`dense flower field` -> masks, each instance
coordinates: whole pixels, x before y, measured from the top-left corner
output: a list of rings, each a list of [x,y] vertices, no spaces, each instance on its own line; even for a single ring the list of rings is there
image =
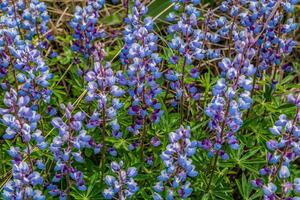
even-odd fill
[[[216,1],[184,0],[82,0],[0,0],[0,183],[1,199],[15,200],[72,199],[84,200],[93,199],[151,199],[158,200],[187,199],[204,200],[231,199],[300,200],[300,63],[298,26],[300,7],[297,0],[220,0]]]

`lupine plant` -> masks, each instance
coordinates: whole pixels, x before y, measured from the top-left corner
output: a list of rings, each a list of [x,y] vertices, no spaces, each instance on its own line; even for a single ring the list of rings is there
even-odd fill
[[[299,39],[300,5],[298,0],[110,0],[61,1],[39,0],[1,0],[0,6],[0,199],[10,200],[79,199],[147,199],[162,200],[189,199],[212,200],[216,199],[279,200],[300,200],[300,139]]]
[[[157,177],[158,181],[153,188],[155,191],[153,198],[156,199],[163,199],[159,193],[166,191],[167,199],[181,198],[185,198],[189,197],[192,192],[192,188],[190,186],[191,183],[186,179],[189,177],[196,177],[198,173],[195,169],[195,167],[192,163],[191,157],[196,153],[197,141],[190,141],[191,135],[190,128],[184,129],[184,127],[180,127],[177,131],[169,134],[169,141],[170,143],[166,146],[166,150],[162,152],[161,156],[160,156],[163,161],[166,168],[162,170],[160,175]]]
[[[122,169],[124,162],[122,161],[118,162],[112,162],[110,167],[112,172],[116,175],[115,176],[109,175],[108,174],[105,178],[105,182],[108,187],[107,189],[104,189],[103,194],[102,192],[104,198],[107,199],[114,199],[114,197],[118,199],[127,199],[133,196],[138,190],[139,189],[134,179],[137,175],[137,169],[134,167],[129,167],[126,171]]]
[[[74,108],[71,103],[68,103],[66,107],[63,103],[60,108],[65,112],[66,122],[60,117],[55,117],[51,122],[52,126],[58,130],[58,136],[54,137],[52,142],[49,148],[53,155],[55,162],[55,166],[54,168],[55,174],[51,181],[47,187],[50,195],[55,196],[59,195],[61,199],[66,198],[66,195],[70,193],[71,181],[73,181],[79,190],[86,190],[86,186],[84,184],[83,173],[72,166],[72,162],[77,162],[82,163],[84,161],[81,150],[85,148],[90,148],[94,149],[95,154],[99,153],[101,149],[101,145],[97,145],[93,139],[86,132],[83,128],[82,122],[85,118],[85,114],[83,112],[79,111],[72,116],[72,112]],[[65,176],[67,186],[65,190],[61,190],[57,188],[56,183],[60,183]]]
[[[299,178],[295,178],[294,181],[290,181],[291,177],[290,169],[293,165],[292,162],[299,158],[300,152],[299,146],[300,128],[298,125],[300,114],[300,96],[294,96],[291,94],[287,97],[291,103],[296,105],[296,111],[295,115],[292,120],[289,120],[285,114],[280,115],[278,119],[273,127],[268,130],[274,135],[274,139],[267,141],[266,144],[268,150],[267,157],[267,164],[259,171],[260,175],[268,177],[268,181],[264,183],[263,179],[259,178],[252,181],[254,187],[263,189],[264,197],[266,199],[277,199],[275,198],[287,199],[291,194],[292,189],[297,193],[299,193]],[[276,185],[276,178],[280,184]]]
[[[159,71],[159,63],[162,61],[157,52],[157,36],[153,32],[154,27],[153,20],[149,17],[142,18],[147,14],[147,8],[138,0],[136,0],[132,9],[132,14],[129,14],[125,21],[128,24],[125,28],[124,33],[124,40],[125,44],[120,55],[121,61],[125,68],[125,74],[120,71],[117,74],[121,84],[128,87],[127,93],[129,94],[132,100],[131,106],[128,109],[128,115],[133,116],[133,124],[128,127],[128,131],[134,135],[138,135],[141,131],[141,151],[143,156],[144,142],[148,122],[154,123],[158,123],[163,112],[161,109],[161,105],[157,98],[157,97],[162,91],[157,82],[161,75]]]

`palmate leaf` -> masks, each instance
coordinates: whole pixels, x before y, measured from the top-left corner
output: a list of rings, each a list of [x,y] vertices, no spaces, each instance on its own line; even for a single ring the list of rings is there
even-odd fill
[[[257,199],[262,196],[262,191],[255,191],[253,194],[253,189],[251,184],[251,180],[254,179],[251,175],[247,180],[246,174],[245,176],[244,172],[241,179],[236,179],[236,184],[239,192],[243,199],[244,200],[252,200]]]
[[[149,16],[153,17],[154,18],[158,16],[159,16],[159,19],[164,19],[167,14],[171,11],[171,8],[168,9],[168,7],[172,4],[171,1],[165,0],[155,0],[153,1],[152,1],[148,8],[148,12]],[[165,12],[162,12],[163,11]]]
[[[248,149],[246,153],[244,152],[245,147],[242,143],[238,151],[231,150],[230,155],[231,159],[225,163],[224,162],[224,166],[231,167],[233,167],[238,166],[242,171],[249,170],[251,173],[258,174],[259,166],[264,165],[262,164],[266,162],[265,159],[264,154],[261,153],[262,149],[263,148],[259,147]]]
[[[94,174],[93,176],[89,177],[89,185],[87,186],[87,190],[83,192],[81,192],[75,188],[73,188],[74,190],[72,191],[75,191],[70,193],[70,194],[74,199],[79,200],[96,200],[100,199],[102,195],[101,192],[102,190],[96,185],[100,185],[99,182],[99,174]]]

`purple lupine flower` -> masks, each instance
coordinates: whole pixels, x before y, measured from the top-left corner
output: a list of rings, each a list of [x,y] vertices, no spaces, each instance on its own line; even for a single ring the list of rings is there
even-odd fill
[[[16,1],[3,0],[1,3],[0,9],[3,14],[0,20],[1,29],[0,32],[0,40],[1,38],[0,47],[1,62],[0,67],[0,78],[4,77],[7,72],[9,65],[14,65],[16,70],[20,69],[12,62],[14,58],[21,59],[25,62],[26,58],[21,57],[25,55],[20,55],[21,51],[22,53],[28,52],[29,51],[24,49],[29,47],[30,51],[37,49],[40,50],[47,47],[49,41],[53,39],[49,31],[48,27],[49,17],[47,13],[46,4],[37,0],[32,0],[26,4],[24,0]],[[41,70],[37,69],[33,69],[30,73],[35,73]],[[35,36],[39,37],[36,43],[32,41]],[[24,80],[25,76],[19,75],[20,80]],[[42,62],[39,57],[36,62]],[[26,62],[32,61],[28,57]],[[18,66],[22,68],[21,63],[20,62]],[[46,69],[40,72],[42,74]],[[38,56],[35,52],[33,55]],[[39,67],[34,65],[33,68]],[[42,63],[37,63],[35,64],[39,65]]]
[[[128,92],[131,98],[131,104],[128,110],[128,114],[134,118],[134,124],[128,127],[128,131],[134,134],[138,134],[143,125],[148,120],[154,123],[158,122],[163,112],[161,106],[156,97],[161,93],[161,89],[156,81],[161,75],[158,68],[158,64],[162,61],[157,52],[157,37],[153,32],[153,22],[151,18],[147,17],[142,20],[142,18],[147,12],[147,8],[138,0],[136,0],[132,9],[132,14],[129,14],[125,21],[127,25],[124,32],[124,40],[125,44],[121,53],[121,63],[126,66],[126,74],[118,73],[120,83],[128,87]]]
[[[120,130],[120,126],[117,120],[117,112],[124,104],[118,99],[124,95],[125,91],[116,85],[118,80],[116,77],[109,62],[104,62],[105,55],[106,55],[101,44],[99,43],[95,45],[96,49],[93,53],[94,61],[94,68],[86,74],[85,78],[88,84],[87,87],[88,92],[85,98],[86,102],[97,102],[97,108],[91,116],[87,125],[88,128],[102,127],[104,130],[108,124],[111,128],[113,137],[118,138],[122,138],[122,133]]]
[[[256,179],[259,180],[259,184],[254,184],[253,185],[254,181],[252,181],[252,185],[257,188],[262,188],[264,193],[264,199],[270,199],[275,198],[277,189],[277,187],[282,187],[280,196],[287,199],[291,195],[290,191],[294,189],[297,192],[299,192],[299,178],[295,178],[294,182],[294,186],[289,180],[291,175],[290,170],[291,165],[290,163],[299,158],[300,154],[300,145],[299,134],[298,134],[300,126],[298,126],[300,119],[300,95],[295,96],[291,94],[288,97],[288,101],[296,105],[296,114],[294,118],[290,121],[284,114],[280,115],[278,120],[275,122],[274,127],[270,128],[270,132],[273,134],[273,138],[269,140],[266,144],[269,151],[267,154],[267,163],[259,172],[261,176],[266,176],[267,180],[265,182],[263,178]],[[280,185],[274,185],[278,182],[276,180],[283,183]]]
[[[4,102],[5,108],[0,109],[3,123],[7,126],[3,138],[10,140],[19,137],[26,147],[23,151],[18,150],[18,156],[11,151],[7,152],[12,156],[12,178],[5,187],[3,194],[5,199],[45,199],[41,192],[35,187],[44,183],[40,173],[35,170],[43,170],[39,162],[34,160],[31,156],[34,147],[38,147],[42,151],[48,146],[41,131],[36,128],[41,117],[37,111],[39,107],[37,103],[42,100],[49,103],[51,92],[48,87],[48,82],[52,77],[42,57],[41,49],[47,44],[47,40],[52,39],[47,26],[49,19],[45,3],[42,3],[38,0],[33,0],[27,2],[21,0],[17,2],[5,0],[1,2],[1,11],[2,15],[0,21],[1,30],[0,35],[1,40],[0,45],[1,64],[0,67],[0,78],[4,77],[8,69],[12,70],[15,74],[13,83],[5,79],[2,85],[2,89],[6,91],[4,95]]]
[[[160,156],[166,168],[162,170],[160,176],[157,177],[158,181],[153,188],[155,191],[153,198],[158,199],[163,199],[159,193],[166,191],[168,198],[172,196],[177,192],[180,198],[187,198],[191,194],[192,190],[190,186],[190,182],[188,181],[188,177],[192,178],[198,175],[198,173],[195,169],[195,167],[192,163],[191,157],[196,153],[197,143],[196,141],[190,141],[191,134],[188,126],[185,130],[182,126],[176,131],[169,134],[169,143],[165,149]]]
[[[12,66],[16,74],[15,80],[18,84],[20,88],[19,92],[21,96],[29,95],[34,100],[44,99],[43,100],[49,103],[51,92],[48,88],[48,82],[52,77],[47,66],[43,60],[41,54],[41,49],[46,45],[49,34],[49,31],[47,26],[49,19],[46,8],[46,5],[38,0],[33,0],[26,4],[23,0],[17,2],[4,0],[1,4],[1,8],[0,8],[4,15],[0,20],[1,27],[0,36],[1,40],[0,47],[1,62],[0,67],[0,78],[4,77],[9,67]],[[37,41],[33,42],[33,38],[39,36]]]
[[[21,86],[18,92],[21,96],[28,95],[34,102],[41,99],[46,102],[50,102],[50,97],[52,93],[48,88],[49,84],[49,80],[52,79],[52,74],[49,73],[48,67],[43,60],[39,51],[37,50],[32,46],[26,46],[21,50],[14,49],[12,46],[9,51],[14,52],[16,57],[15,64],[13,62],[14,68],[17,72],[16,76],[16,80]]]
[[[170,87],[175,93],[175,98],[171,100],[171,105],[174,106],[181,100],[181,108],[183,103],[182,101],[187,98],[199,100],[200,96],[199,89],[196,85],[192,85],[192,90],[190,85],[185,85],[186,76],[185,72],[189,71],[190,78],[197,79],[200,74],[198,66],[191,65],[197,61],[210,60],[220,58],[220,49],[207,44],[212,44],[220,42],[220,37],[216,31],[212,32],[211,24],[212,12],[208,11],[204,17],[204,30],[199,30],[199,23],[198,19],[201,14],[195,6],[200,3],[200,1],[186,0],[188,1],[172,0],[175,4],[173,8],[175,12],[179,11],[178,20],[177,15],[173,12],[168,13],[167,19],[171,24],[168,28],[169,35],[170,33],[171,39],[168,46],[172,49],[172,54],[169,59],[170,65],[181,65],[180,74],[178,71],[178,80],[169,79],[167,75],[166,76],[167,80],[170,81]],[[184,95],[188,93],[188,96]]]
[[[213,98],[211,102],[205,110],[206,115],[210,118],[209,126],[214,136],[214,141],[209,143],[214,143],[209,147],[206,146],[207,140],[200,142],[199,146],[210,151],[210,155],[217,154],[224,159],[228,159],[228,154],[221,149],[224,144],[228,144],[233,149],[238,149],[239,147],[235,134],[240,128],[243,123],[242,116],[242,112],[249,109],[252,104],[251,94],[252,86],[252,76],[255,72],[252,67],[251,60],[253,55],[248,53],[253,51],[252,45],[254,40],[251,34],[244,31],[242,31],[236,39],[235,46],[243,50],[237,50],[235,58],[231,61],[231,58],[223,58],[219,65],[222,71],[222,76],[213,88]]]
[[[9,29],[14,29],[18,31],[20,36],[22,35],[22,40],[32,41],[33,37],[38,36],[40,40],[42,37],[46,37],[47,39],[51,39],[51,35],[49,35],[48,22],[49,24],[49,16],[47,12],[47,8],[45,3],[38,0],[32,0],[27,3],[23,0],[16,2],[15,1],[3,0],[1,3],[0,9],[4,14],[4,18],[1,18],[1,24],[2,24]]]
[[[74,108],[70,103],[65,106],[62,103],[61,108],[65,113],[66,119],[66,123],[62,118],[58,117],[53,118],[51,122],[52,126],[58,130],[58,136],[54,137],[50,146],[50,150],[52,153],[56,164],[54,168],[55,174],[52,180],[53,184],[47,186],[50,195],[55,196],[59,195],[60,198],[65,196],[69,193],[70,185],[71,185],[70,178],[75,183],[76,187],[80,190],[86,190],[84,183],[83,177],[83,173],[78,170],[72,166],[72,162],[75,161],[80,163],[84,161],[81,153],[84,148],[93,148],[95,153],[98,153],[101,146],[95,143],[95,142],[86,132],[83,128],[83,121],[85,118],[85,114],[80,111],[72,115]],[[65,177],[71,177],[67,179],[67,188],[64,190],[59,190],[54,184],[55,184]]]
[[[275,66],[282,65],[283,58],[291,53],[296,44],[289,35],[296,29],[298,25],[294,21],[293,19],[288,17],[288,14],[294,10],[295,1],[284,1],[282,2],[274,0],[264,1],[247,1],[248,3],[239,2],[245,9],[241,9],[234,1],[227,0],[223,2],[221,8],[220,6],[221,11],[226,12],[234,19],[234,23],[225,23],[220,32],[225,34],[223,35],[231,38],[231,27],[239,25],[245,28],[248,32],[252,34],[256,41],[254,42],[252,46],[256,51],[256,56],[257,64],[253,67],[258,70],[254,75],[261,76],[263,71]],[[233,31],[233,40],[237,36],[237,32]],[[276,81],[272,80],[271,82],[271,86],[276,87],[272,83]],[[226,28],[226,31],[222,30]]]
[[[31,152],[31,149],[26,150],[25,153],[21,152],[19,147],[11,147],[8,153],[12,158],[12,180],[8,181],[4,186],[2,195],[5,200],[14,199],[40,199],[44,200],[46,196],[43,196],[41,191],[34,188],[43,185],[43,179],[40,173],[34,170],[32,165],[33,160],[29,159],[28,164],[23,157],[28,156],[27,152]],[[32,147],[27,147],[30,148]]]
[[[104,180],[108,188],[103,190],[102,194],[105,200],[106,199],[113,199],[115,198],[120,199],[124,199],[131,198],[139,189],[138,185],[137,184],[134,180],[134,179],[137,175],[137,169],[134,167],[129,167],[126,171],[122,169],[123,165],[123,161],[118,162],[112,162],[111,165],[111,170],[114,174],[114,176],[110,175],[105,176]]]
[[[19,133],[23,142],[29,144],[30,141],[35,141],[38,147],[43,150],[48,146],[40,130],[37,129],[37,124],[40,119],[40,115],[38,114],[36,110],[32,109],[32,105],[30,101],[32,99],[28,96],[20,96],[19,98],[17,93],[14,89],[10,89],[10,91],[5,92],[3,101],[6,108],[0,108],[0,113],[2,117],[1,122],[7,127],[5,132],[3,136],[4,139],[11,140],[15,138]]]
[[[70,23],[70,25],[74,31],[73,35],[74,41],[72,46],[72,50],[81,54],[86,60],[92,54],[95,49],[94,42],[99,39],[103,38],[105,34],[103,30],[98,30],[96,26],[99,16],[99,11],[103,6],[106,0],[87,0],[87,6],[83,8],[77,6],[75,9],[74,17]]]

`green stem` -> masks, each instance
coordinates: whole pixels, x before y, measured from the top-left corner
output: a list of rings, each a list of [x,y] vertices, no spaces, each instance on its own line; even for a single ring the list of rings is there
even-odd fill
[[[140,141],[141,139],[141,158],[143,164],[144,162],[144,141],[146,134],[146,123],[144,118],[143,123],[143,130],[142,135]]]
[[[103,183],[104,174],[105,168],[106,152],[105,137],[105,133],[106,135],[105,130],[106,123],[105,116],[105,108],[103,107],[102,111],[103,121],[103,125],[101,133],[101,137],[102,149],[102,154],[100,162],[101,178],[101,183]]]
[[[211,171],[212,169],[209,181],[207,186],[206,191],[209,192],[212,181],[214,174],[215,171],[217,166],[217,162],[219,155],[219,151],[217,151],[217,155],[215,157],[213,165]]]

